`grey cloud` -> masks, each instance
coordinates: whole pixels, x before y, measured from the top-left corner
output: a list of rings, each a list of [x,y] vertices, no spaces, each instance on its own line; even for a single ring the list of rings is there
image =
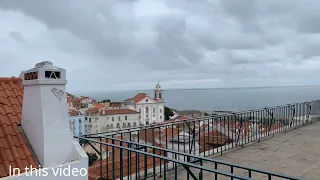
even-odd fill
[[[89,87],[93,89],[115,87],[124,87],[141,89],[146,87],[131,87],[134,85],[145,85],[158,80],[166,82],[168,86],[174,82],[179,84],[195,82],[200,83],[206,83],[213,79],[221,79],[214,85],[231,85],[237,82],[242,82],[241,79],[262,79],[288,79],[292,79],[291,71],[299,70],[301,77],[307,78],[311,72],[318,74],[320,73],[308,66],[316,67],[318,61],[320,44],[319,33],[320,29],[319,20],[320,14],[317,8],[320,4],[318,0],[303,1],[253,0],[238,1],[234,0],[203,0],[195,1],[181,0],[177,1],[167,0],[158,1],[148,0],[111,0],[107,1],[97,0],[93,1],[61,0],[50,1],[36,0],[23,1],[17,0],[0,0],[0,11],[11,13],[10,17],[16,19],[11,23],[7,21],[8,26],[17,26],[21,20],[21,16],[28,16],[37,20],[30,20],[41,28],[41,34],[35,36],[26,31],[13,28],[6,30],[0,31],[0,58],[12,58],[15,62],[22,61],[27,55],[29,59],[53,58],[62,65],[69,69],[72,87]],[[25,25],[28,31],[35,31],[30,27]],[[22,68],[28,67],[26,62]],[[12,44],[11,39],[17,41]],[[143,84],[142,80],[149,83]],[[5,52],[5,48],[10,49]]]
[[[22,42],[20,43],[25,43],[23,36],[18,32],[16,31],[11,31],[9,34],[11,37],[17,41]]]

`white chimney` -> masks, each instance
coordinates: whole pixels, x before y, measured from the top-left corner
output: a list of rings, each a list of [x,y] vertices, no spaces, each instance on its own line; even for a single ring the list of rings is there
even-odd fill
[[[55,164],[57,165],[72,161],[73,142],[73,138],[70,132],[68,122],[68,113],[66,87],[67,82],[66,77],[66,70],[60,68],[54,67],[52,63],[47,61],[46,61],[36,64],[35,68],[22,72],[20,76],[22,79],[22,83],[24,87],[23,107],[22,114],[22,127],[38,159],[43,167],[47,167]]]

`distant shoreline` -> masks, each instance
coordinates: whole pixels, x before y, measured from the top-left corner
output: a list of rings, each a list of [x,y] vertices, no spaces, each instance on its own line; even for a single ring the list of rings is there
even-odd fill
[[[163,90],[166,91],[182,91],[195,90],[199,91],[208,90],[227,90],[244,89],[264,89],[281,88],[287,88],[304,87],[320,87],[320,85],[300,85],[296,86],[266,86],[248,87],[230,87],[212,88],[168,88]],[[120,90],[102,90],[90,91],[90,93],[109,91],[138,91],[142,92],[147,91],[153,91],[153,89],[131,89],[133,90],[127,89],[122,90],[118,89]],[[81,91],[83,92],[77,92],[74,94],[85,93],[86,93],[86,91]]]

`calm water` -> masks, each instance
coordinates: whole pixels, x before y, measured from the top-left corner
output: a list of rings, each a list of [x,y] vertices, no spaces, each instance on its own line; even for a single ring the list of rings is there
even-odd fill
[[[320,99],[320,86],[311,86],[309,87],[283,87],[261,88],[224,89],[205,89],[189,90],[185,89],[179,90],[164,90],[164,97],[166,102],[166,106],[182,110],[190,109],[205,110],[245,110],[269,106],[278,105],[311,100]],[[139,92],[145,92],[152,96],[153,96],[153,90],[145,90],[143,91],[116,91],[94,92],[75,93],[75,95],[86,95],[98,100],[109,99],[113,101],[122,101],[127,98],[135,96]]]

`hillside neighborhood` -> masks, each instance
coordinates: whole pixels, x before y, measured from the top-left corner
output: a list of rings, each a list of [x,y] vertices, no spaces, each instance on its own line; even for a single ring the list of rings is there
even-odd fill
[[[7,167],[13,167],[24,173],[24,166],[32,165],[33,167],[40,166],[53,169],[55,164],[63,162],[69,162],[61,166],[82,167],[88,170],[88,179],[93,180],[99,180],[101,163],[105,166],[111,163],[114,168],[113,179],[118,179],[120,175],[129,175],[137,169],[146,169],[164,166],[164,162],[153,159],[146,161],[138,155],[133,155],[129,157],[125,150],[121,151],[106,146],[102,147],[99,143],[77,142],[74,137],[98,134],[102,135],[118,131],[123,131],[123,133],[112,135],[114,139],[169,149],[179,152],[194,154],[204,154],[224,145],[258,137],[262,134],[268,134],[286,128],[285,124],[279,122],[264,124],[261,120],[250,117],[240,120],[231,116],[227,119],[218,119],[214,117],[209,117],[207,113],[194,110],[180,111],[165,107],[165,101],[162,88],[159,83],[155,86],[153,98],[145,93],[139,93],[135,96],[127,99],[122,102],[112,102],[108,100],[99,102],[89,97],[78,97],[66,92],[66,70],[53,66],[53,63],[45,61],[36,64],[34,68],[21,72],[20,77],[12,77],[0,78],[0,132],[2,144],[1,151],[2,167],[0,173],[0,178],[12,175]],[[125,147],[129,144],[105,139],[104,142]],[[169,152],[165,156],[185,161],[185,157],[180,155],[176,156]],[[130,164],[119,166],[127,158],[137,159]],[[147,152],[164,156],[161,152],[146,149]],[[140,161],[140,165],[136,167],[136,161]],[[109,170],[103,176],[110,175]],[[123,168],[128,170],[123,174]],[[173,164],[168,164],[169,169]],[[132,167],[132,172],[127,168]],[[102,152],[96,152],[99,148]]]

